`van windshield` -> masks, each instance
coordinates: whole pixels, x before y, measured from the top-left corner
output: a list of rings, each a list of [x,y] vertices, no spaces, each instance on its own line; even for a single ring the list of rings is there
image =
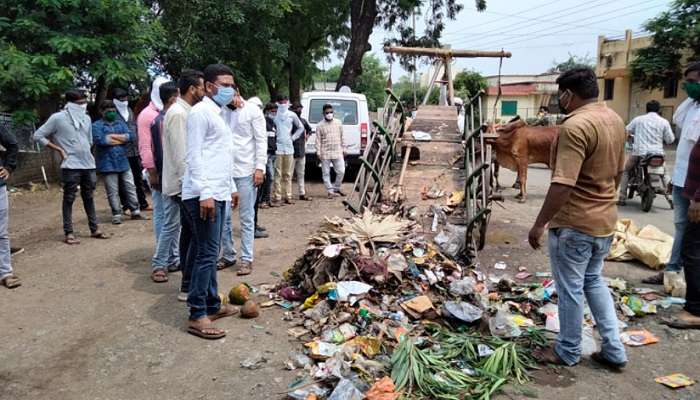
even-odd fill
[[[354,100],[321,99],[320,99],[312,99],[310,103],[309,112],[309,123],[319,123],[323,118],[323,107],[326,103],[332,105],[334,112],[334,117],[339,120],[345,125],[358,125],[358,102]]]

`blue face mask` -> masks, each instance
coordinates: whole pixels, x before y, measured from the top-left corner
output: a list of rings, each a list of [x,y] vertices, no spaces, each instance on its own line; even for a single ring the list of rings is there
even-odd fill
[[[235,89],[228,87],[217,86],[217,94],[211,98],[220,106],[224,106],[230,104],[233,99],[236,93]]]

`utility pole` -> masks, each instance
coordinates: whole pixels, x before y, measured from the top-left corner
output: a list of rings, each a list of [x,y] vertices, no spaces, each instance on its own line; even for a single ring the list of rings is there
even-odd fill
[[[416,58],[414,55],[413,60],[413,79],[412,83],[413,95],[413,107],[416,108],[417,106],[417,71]],[[414,8],[413,13],[412,20],[413,34],[414,44],[416,39],[416,8]]]

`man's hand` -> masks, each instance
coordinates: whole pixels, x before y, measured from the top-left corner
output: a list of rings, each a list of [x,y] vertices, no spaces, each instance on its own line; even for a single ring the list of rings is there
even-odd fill
[[[263,183],[265,179],[265,175],[264,171],[260,169],[256,169],[255,171],[254,178],[254,185],[257,187],[263,184]]]
[[[0,167],[0,179],[7,180],[9,179],[11,174],[10,171],[3,167]]]
[[[159,183],[159,179],[157,171],[155,168],[150,168],[146,171],[148,171],[149,179],[149,184],[152,185],[158,185]]]
[[[239,206],[240,198],[239,194],[237,191],[236,193],[232,193],[231,198],[231,206],[233,210]]]
[[[208,219],[214,222],[216,215],[215,203],[213,197],[205,200],[200,200],[200,218],[205,221]]]
[[[117,145],[121,144],[121,143],[118,138],[118,137],[122,135],[114,134],[108,134],[106,137],[109,145]]]
[[[535,224],[531,229],[528,236],[528,240],[532,248],[536,250],[541,247],[541,239],[544,234],[545,228],[544,226],[539,226]]]
[[[232,101],[232,103],[231,104],[237,108],[241,108],[243,105],[243,100],[240,94],[236,94],[236,95]]]
[[[696,223],[700,222],[700,202],[692,201],[692,199],[688,210],[688,220],[693,223]]]

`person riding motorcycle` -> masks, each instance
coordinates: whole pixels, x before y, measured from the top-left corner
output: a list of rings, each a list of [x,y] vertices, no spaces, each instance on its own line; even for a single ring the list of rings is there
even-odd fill
[[[635,118],[627,125],[626,129],[629,135],[633,137],[632,149],[627,161],[620,185],[620,191],[618,205],[624,206],[626,203],[630,173],[636,166],[638,162],[648,155],[659,155],[664,156],[664,143],[669,144],[673,143],[675,139],[670,123],[660,115],[661,104],[657,101],[653,100],[646,104],[646,114]]]

